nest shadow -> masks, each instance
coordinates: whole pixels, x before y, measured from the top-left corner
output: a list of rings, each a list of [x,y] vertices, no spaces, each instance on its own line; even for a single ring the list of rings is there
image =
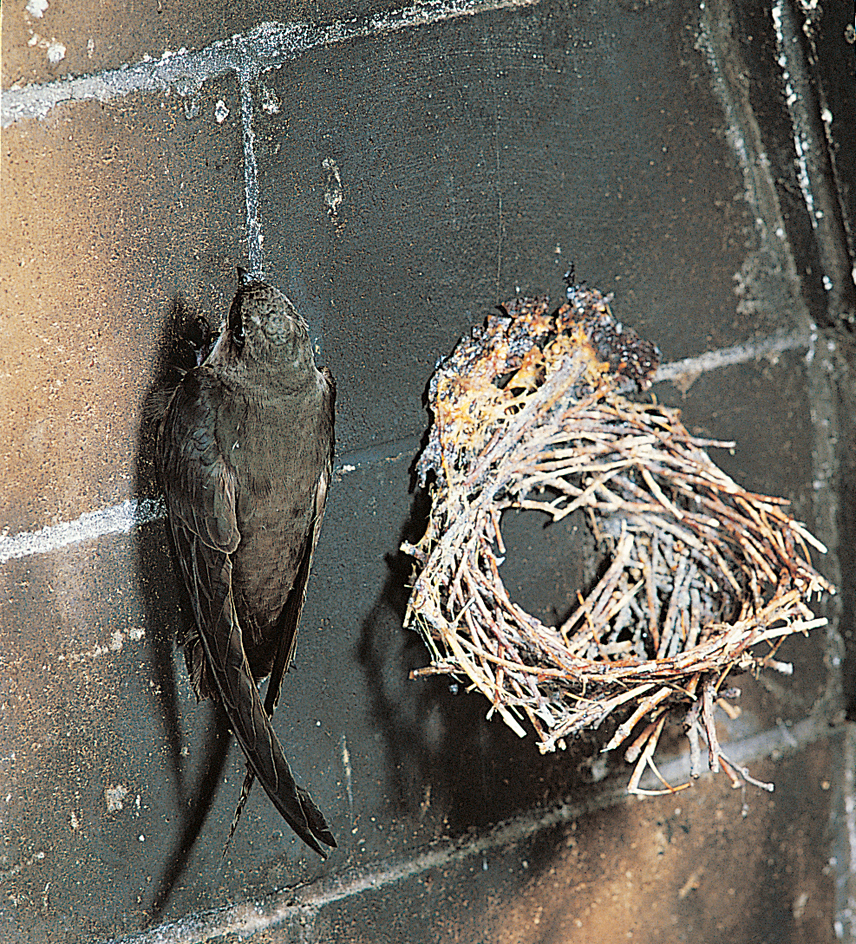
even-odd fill
[[[598,740],[587,735],[575,739],[561,755],[540,753],[533,734],[521,739],[495,716],[487,720],[488,707],[478,693],[468,691],[466,676],[411,678],[411,673],[425,667],[430,657],[419,632],[402,627],[413,577],[413,560],[400,550],[386,555],[387,577],[361,627],[358,655],[367,679],[374,723],[383,736],[386,758],[388,800],[397,814],[410,817],[433,835],[460,835],[473,828],[489,827],[522,812],[563,799],[582,799],[591,793],[593,782],[603,778],[608,767],[598,761]],[[426,531],[431,504],[429,490],[417,486],[413,475],[411,508],[399,536],[399,543],[417,541]],[[532,515],[536,551],[547,532]],[[522,572],[534,558],[519,561]]]

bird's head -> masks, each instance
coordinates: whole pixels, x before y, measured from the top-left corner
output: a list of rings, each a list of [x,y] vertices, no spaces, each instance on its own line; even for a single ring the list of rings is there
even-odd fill
[[[228,317],[218,344],[218,355],[236,366],[241,362],[249,362],[275,371],[304,370],[314,364],[308,327],[305,321],[285,294],[255,275],[239,269],[239,286],[230,307]]]

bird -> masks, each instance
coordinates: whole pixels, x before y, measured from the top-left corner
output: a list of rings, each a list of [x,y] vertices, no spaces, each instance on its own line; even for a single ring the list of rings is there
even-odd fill
[[[156,435],[156,465],[167,508],[174,550],[191,602],[194,621],[183,642],[185,662],[198,699],[218,699],[246,759],[247,771],[230,838],[255,778],[292,830],[322,858],[337,844],[324,817],[306,789],[297,784],[271,722],[284,674],[292,663],[310,569],[324,513],[333,464],[336,386],[330,370],[317,369],[307,323],[286,295],[256,274],[238,267],[238,287],[219,336],[198,365],[183,375],[167,404]],[[269,676],[264,704],[258,684]]]

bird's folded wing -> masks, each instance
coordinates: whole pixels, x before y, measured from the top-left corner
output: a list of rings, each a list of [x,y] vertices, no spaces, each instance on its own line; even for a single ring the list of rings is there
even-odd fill
[[[300,562],[292,588],[279,619],[279,633],[280,645],[271,672],[265,700],[265,710],[271,716],[278,700],[283,674],[288,671],[294,656],[298,629],[314,552],[319,536],[326,504],[333,462],[335,400],[335,383],[328,369],[323,371],[327,392],[324,404],[324,421],[319,439],[328,444],[324,465],[317,481],[313,499],[313,514],[312,523],[302,548]]]
[[[253,772],[291,828],[318,854],[325,854],[319,843],[335,844],[322,815],[306,791],[297,786],[261,700],[247,662],[232,587],[232,556],[240,541],[236,512],[236,479],[216,444],[213,399],[199,378],[188,376],[177,390],[167,411],[159,443],[159,464],[168,503],[173,536],[209,670],[231,726]]]

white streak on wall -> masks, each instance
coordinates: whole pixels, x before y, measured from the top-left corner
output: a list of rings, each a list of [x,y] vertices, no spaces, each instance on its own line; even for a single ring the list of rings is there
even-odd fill
[[[811,334],[802,330],[789,333],[772,335],[766,338],[752,340],[726,348],[715,350],[660,366],[652,381],[656,382],[671,381],[686,375],[700,374],[721,368],[746,363],[762,357],[766,357],[785,352],[810,347]]]
[[[197,88],[203,81],[231,72],[246,80],[291,61],[315,49],[363,38],[376,38],[381,35],[496,10],[535,5],[538,0],[435,0],[366,18],[337,22],[321,28],[305,22],[265,22],[246,33],[216,42],[200,51],[165,51],[159,60],[146,59],[133,65],[88,76],[70,78],[51,83],[4,90],[0,107],[0,122],[4,128],[16,121],[43,118],[58,104],[95,99],[104,102],[138,91]]]
[[[341,739],[341,750],[342,760],[345,776],[345,784],[349,807],[352,817],[354,804],[352,774],[352,769],[346,736],[343,732]]]
[[[127,533],[134,527],[162,517],[166,514],[162,502],[155,500],[132,501],[128,500],[121,504],[96,511],[84,513],[76,520],[46,527],[34,532],[22,532],[12,536],[6,535],[0,536],[0,563],[37,554],[49,553],[66,547],[112,534]]]
[[[778,0],[771,9],[771,15],[777,38],[777,63],[780,67],[784,88],[786,105],[793,116],[795,107],[798,103],[798,97],[791,79],[788,56],[785,51],[788,40],[783,31],[784,4]],[[796,159],[797,178],[802,192],[812,227],[817,228],[816,212],[808,167],[807,156],[810,145],[803,129],[795,125],[793,129],[793,140]]]
[[[166,512],[163,504],[160,500],[128,501],[118,505],[84,514],[76,520],[46,527],[34,532],[22,532],[12,536],[6,535],[0,536],[0,564],[6,561],[59,550],[65,547],[111,534],[128,533],[134,528],[164,517]],[[755,359],[787,351],[810,348],[811,333],[798,331],[787,334],[778,334],[691,357],[660,366],[653,382],[672,381],[683,376],[704,373],[724,367],[750,362]],[[335,470],[339,476],[356,470],[361,463],[348,462],[343,456]]]
[[[248,259],[250,272],[262,272],[264,268],[262,247],[263,241],[259,216],[259,197],[258,170],[254,146],[255,136],[253,128],[253,119],[254,113],[251,83],[251,71],[242,70],[240,81],[241,114],[244,167],[244,183],[247,220]]]
[[[279,929],[280,935],[293,921],[309,926],[319,910],[365,892],[373,892],[434,870],[451,867],[475,857],[485,859],[493,854],[501,855],[504,863],[513,862],[508,849],[546,830],[569,824],[594,811],[639,800],[627,796],[625,783],[621,783],[594,796],[591,801],[578,804],[562,803],[547,809],[534,809],[473,837],[443,841],[413,855],[321,878],[310,886],[289,890],[261,901],[243,903],[188,917],[124,939],[116,944],[200,944],[232,935],[237,939],[266,930]],[[730,744],[729,757],[733,762],[742,766],[765,757],[787,755],[830,736],[828,721],[821,717],[811,717],[791,726],[786,739],[780,730],[773,729]],[[661,772],[668,781],[679,781],[689,776],[689,758],[684,757],[662,765]]]

